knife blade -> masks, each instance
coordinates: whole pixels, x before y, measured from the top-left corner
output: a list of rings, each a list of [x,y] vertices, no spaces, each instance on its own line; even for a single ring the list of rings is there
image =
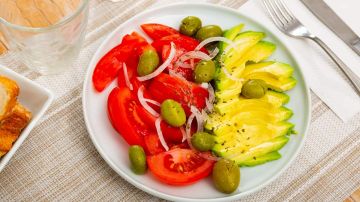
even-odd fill
[[[304,5],[328,27],[341,39],[351,48],[359,55],[360,55],[360,39],[352,29],[347,25],[342,20],[324,1],[325,0],[301,0]]]

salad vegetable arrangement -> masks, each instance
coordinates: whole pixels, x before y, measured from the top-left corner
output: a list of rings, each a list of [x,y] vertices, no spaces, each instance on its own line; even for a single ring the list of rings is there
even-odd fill
[[[223,32],[221,27],[214,25],[203,26],[199,17],[189,16],[182,20],[179,30],[160,24],[144,24],[140,27],[154,41],[148,42],[138,33],[134,32],[123,37],[121,43],[102,57],[95,68],[92,79],[96,91],[101,92],[117,77],[118,85],[109,94],[107,107],[109,118],[113,126],[130,146],[129,154],[132,170],[137,174],[144,174],[148,169],[158,180],[171,185],[189,185],[212,174],[214,185],[220,192],[233,193],[240,184],[240,166],[255,166],[281,158],[279,151],[289,140],[288,135],[292,133],[294,125],[287,121],[292,115],[292,111],[283,106],[290,100],[284,92],[293,88],[297,81],[292,77],[293,69],[290,65],[275,61],[265,61],[275,50],[275,44],[263,40],[265,33],[253,31],[241,31],[245,25],[241,24]]]

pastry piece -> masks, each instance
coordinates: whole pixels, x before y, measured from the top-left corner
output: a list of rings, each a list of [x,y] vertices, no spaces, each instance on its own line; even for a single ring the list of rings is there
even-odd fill
[[[8,152],[11,148],[13,144],[17,139],[21,133],[21,132],[28,124],[31,118],[31,113],[24,107],[19,103],[16,103],[9,116],[2,121],[1,120],[0,127],[0,157],[2,152]]]
[[[19,93],[19,88],[17,84],[13,81],[5,77],[0,75],[0,122],[9,115],[9,113],[15,105],[17,101],[17,97]]]

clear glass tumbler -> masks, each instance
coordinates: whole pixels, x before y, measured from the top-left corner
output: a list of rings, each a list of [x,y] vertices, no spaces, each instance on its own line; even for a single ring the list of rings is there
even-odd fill
[[[42,74],[56,74],[64,71],[71,66],[73,61],[78,55],[84,38],[86,26],[88,21],[89,9],[89,0],[0,0],[0,31],[4,36],[8,48],[12,51],[19,51],[21,55],[21,59],[26,66]]]

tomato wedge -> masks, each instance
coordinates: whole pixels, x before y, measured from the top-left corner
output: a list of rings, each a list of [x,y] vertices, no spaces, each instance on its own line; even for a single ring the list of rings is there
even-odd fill
[[[165,150],[160,141],[159,138],[156,133],[151,133],[151,134],[144,136],[144,139],[147,150],[150,155],[155,155],[160,153],[165,152]]]
[[[186,50],[190,51],[194,50],[199,43],[200,42],[191,37],[180,34],[175,34],[167,36],[160,38],[162,39],[155,40],[153,41],[152,45],[160,54],[164,45],[170,45],[171,41],[172,42],[176,45],[176,48],[182,48]],[[205,48],[202,48],[201,51],[207,52]]]
[[[109,118],[114,128],[116,129],[129,145],[139,145],[145,148],[144,136],[151,134],[152,130],[148,126],[141,118],[137,112],[143,107],[138,103],[137,99],[127,87],[123,87],[121,88],[117,87],[112,90],[109,96],[108,101],[108,112]]]
[[[101,92],[117,77],[118,73],[122,66],[121,67],[122,62],[126,62],[126,63],[130,62],[135,63],[134,59],[134,55],[140,55],[144,48],[149,46],[149,45],[144,38],[135,32],[130,35],[125,35],[122,40],[121,44],[115,47],[102,57],[96,66],[92,78],[95,89],[99,92]]]
[[[167,145],[177,144],[182,142],[183,135],[182,134],[180,128],[170,126],[164,121],[162,121],[161,124],[161,128],[165,141],[169,144]],[[153,130],[156,131],[155,122],[157,118],[155,117],[143,108],[140,108],[138,112],[143,121]],[[155,106],[154,106],[150,104],[154,109],[159,109],[159,107]],[[151,97],[147,95],[146,98],[147,98]]]
[[[171,76],[162,72],[161,74],[154,78],[151,83],[149,87],[149,92],[154,99],[161,103],[166,99],[171,99],[175,100],[180,103],[181,103],[187,115],[191,115],[190,109],[190,105],[197,107],[200,110],[206,107],[206,98],[208,98],[209,94],[207,90],[196,84],[186,80]]]
[[[188,51],[182,48],[177,48],[176,50],[176,54],[171,64],[167,67],[169,71],[171,70],[178,74],[182,76],[187,80],[189,81],[193,81],[193,71],[191,68],[187,68],[175,67],[175,63],[184,53],[188,52]],[[170,45],[165,45],[163,46],[162,55],[162,60],[164,61],[168,58],[170,53],[171,47]]]
[[[151,38],[154,40],[156,40],[166,36],[176,34],[180,34],[177,30],[171,27],[165,25],[154,23],[151,23],[147,24],[142,24],[141,27],[144,32]]]
[[[214,162],[210,160],[207,160],[198,155],[196,151],[189,149],[176,148],[166,152],[162,153],[152,156],[147,156],[147,161],[149,168],[153,175],[161,181],[167,184],[174,185],[187,185],[192,184],[203,178],[207,177],[211,173]]]

